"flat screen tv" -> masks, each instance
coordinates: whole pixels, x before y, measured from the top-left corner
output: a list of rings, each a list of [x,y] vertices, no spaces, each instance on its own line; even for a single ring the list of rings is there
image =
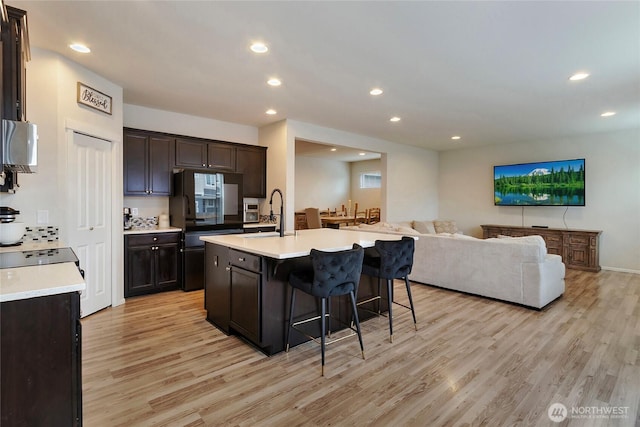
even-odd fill
[[[554,161],[494,166],[494,205],[499,206],[585,206],[585,159]]]

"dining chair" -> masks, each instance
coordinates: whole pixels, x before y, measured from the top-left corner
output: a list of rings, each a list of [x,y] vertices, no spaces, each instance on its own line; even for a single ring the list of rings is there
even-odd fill
[[[308,229],[313,229],[322,228],[322,223],[319,210],[318,208],[306,208],[305,211],[307,221],[307,225]]]
[[[380,208],[370,208],[368,211],[367,219],[367,223],[370,224],[374,224],[380,222]]]

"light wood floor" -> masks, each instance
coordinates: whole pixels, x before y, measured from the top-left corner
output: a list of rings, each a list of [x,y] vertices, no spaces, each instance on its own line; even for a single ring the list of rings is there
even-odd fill
[[[179,291],[129,299],[124,306],[110,308],[83,319],[83,405],[85,426],[299,426],[303,425],[342,426],[431,426],[468,425],[511,426],[515,425],[628,426],[640,425],[640,275],[607,271],[589,273],[567,270],[566,294],[541,312],[505,303],[416,284],[412,286],[416,303],[419,331],[414,330],[409,312],[396,308],[393,345],[388,342],[387,318],[373,319],[363,323],[363,337],[367,359],[362,361],[356,338],[345,340],[328,348],[325,378],[320,377],[320,357],[318,344],[308,343],[268,358],[233,335],[229,338],[205,321],[202,291],[187,293]],[[621,418],[566,419],[561,425],[552,423],[546,414],[550,405],[557,402],[571,407],[618,407],[627,414]],[[404,296],[401,282],[396,282],[396,297]]]

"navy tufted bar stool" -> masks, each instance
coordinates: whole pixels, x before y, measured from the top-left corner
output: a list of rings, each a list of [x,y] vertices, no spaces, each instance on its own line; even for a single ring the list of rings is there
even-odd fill
[[[392,308],[394,304],[400,305],[411,310],[413,316],[414,326],[417,331],[417,324],[408,275],[411,273],[413,262],[415,246],[415,241],[413,238],[404,236],[400,241],[388,241],[376,240],[375,245],[376,255],[368,255],[364,257],[362,272],[367,275],[378,278],[378,295],[381,295],[381,290],[380,279],[385,279],[387,282],[387,287],[389,303],[389,311],[388,315],[389,319],[390,342],[393,342],[393,313]],[[410,307],[401,304],[394,301],[393,294],[393,279],[404,279],[407,291]],[[370,300],[359,302],[361,304],[371,301]]]
[[[292,329],[302,333],[310,338],[315,339],[296,327],[301,324],[315,320],[321,319],[321,337],[320,335],[322,368],[321,373],[324,377],[325,353],[326,337],[327,333],[326,320],[330,315],[330,304],[327,315],[327,306],[330,302],[330,297],[349,294],[353,312],[353,319],[356,329],[349,325],[348,327],[357,333],[363,358],[364,360],[364,349],[357,312],[355,295],[359,284],[364,254],[364,249],[355,243],[352,249],[334,252],[326,252],[312,249],[310,255],[312,266],[312,270],[293,271],[289,277],[289,282],[292,288],[289,318],[286,340],[286,351],[288,351],[290,334]],[[321,315],[315,317],[294,322],[295,302],[295,295],[297,290],[301,291],[321,299]]]

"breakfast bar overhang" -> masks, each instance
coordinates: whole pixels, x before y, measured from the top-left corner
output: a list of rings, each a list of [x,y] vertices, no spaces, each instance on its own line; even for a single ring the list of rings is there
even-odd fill
[[[262,233],[204,236],[200,237],[205,243],[205,308],[207,312],[207,320],[227,334],[238,334],[269,355],[285,350],[285,339],[288,320],[288,310],[291,292],[288,282],[289,273],[297,269],[311,268],[310,250],[336,251],[350,249],[355,242],[364,248],[372,248],[377,240],[400,240],[403,236],[377,233],[321,228],[323,229],[300,230],[295,233],[281,237],[276,233]],[[302,294],[297,299],[295,317],[308,317],[319,313],[319,307],[314,297]],[[335,297],[331,307],[331,316],[347,324],[351,320],[352,311],[347,297]],[[378,295],[378,281],[362,274],[357,294],[358,300],[367,299]],[[388,311],[386,288],[382,286],[382,300],[373,301],[364,309],[375,310]],[[291,346],[306,342],[308,338],[300,334],[292,334]],[[319,336],[319,327],[310,323],[308,335]],[[373,316],[365,311],[360,313],[361,321]],[[333,322],[332,331],[343,328],[338,322]]]

